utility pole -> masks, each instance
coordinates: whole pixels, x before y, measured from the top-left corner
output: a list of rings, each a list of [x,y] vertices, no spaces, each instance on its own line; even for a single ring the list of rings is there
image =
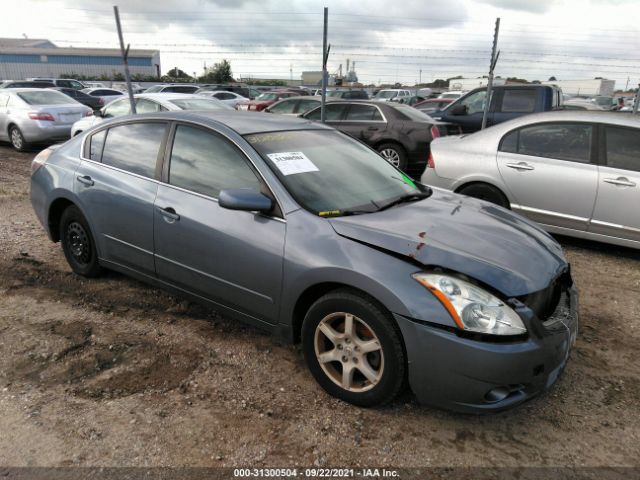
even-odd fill
[[[636,93],[636,96],[634,102],[633,113],[634,115],[637,114],[640,101],[640,84],[637,86],[639,87]]]
[[[499,16],[496,20],[490,66],[485,103],[483,116],[481,129],[486,128],[487,119],[490,107],[493,84],[494,72],[495,66],[497,62],[499,55],[499,51],[496,53],[498,38],[500,22]]]
[[[130,102],[131,110],[132,115],[137,113],[131,83],[131,79],[128,64],[129,44],[125,49],[122,31],[119,14],[118,6],[113,6],[114,10],[115,18],[119,39],[122,57],[123,59],[125,78]]]
[[[323,38],[323,48],[322,71],[322,84],[321,107],[321,122],[324,123],[325,121],[325,115],[326,93],[327,83],[328,79],[327,66],[328,57],[330,48],[327,44],[328,30],[328,7],[324,7],[324,15]]]
[[[422,83],[421,78],[422,73],[422,69],[420,67],[419,72],[419,85],[423,84]]]

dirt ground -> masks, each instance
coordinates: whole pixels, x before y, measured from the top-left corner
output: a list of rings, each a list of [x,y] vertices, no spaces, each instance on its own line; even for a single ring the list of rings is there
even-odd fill
[[[386,409],[359,409],[327,396],[314,382],[297,347],[281,344],[262,332],[225,319],[213,312],[115,273],[90,281],[72,274],[58,244],[51,244],[34,216],[28,199],[30,154],[17,154],[4,144],[0,148],[0,466],[392,466],[639,466],[640,453],[640,251],[561,238],[581,293],[581,326],[577,342],[564,376],[553,390],[514,410],[492,416],[467,416],[419,406],[409,392]]]

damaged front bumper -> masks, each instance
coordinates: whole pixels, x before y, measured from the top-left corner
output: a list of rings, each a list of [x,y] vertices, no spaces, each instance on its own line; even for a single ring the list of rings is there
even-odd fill
[[[577,302],[578,298],[577,289],[572,285],[563,291],[555,311],[543,322],[525,305],[515,300],[515,311],[520,315],[528,330],[527,338],[506,342],[490,342],[466,338],[454,332],[398,315],[394,315],[404,337],[409,365],[409,382],[420,403],[456,411],[471,413],[496,412],[515,406],[550,388],[557,380],[565,366],[572,346],[575,342],[578,326]]]

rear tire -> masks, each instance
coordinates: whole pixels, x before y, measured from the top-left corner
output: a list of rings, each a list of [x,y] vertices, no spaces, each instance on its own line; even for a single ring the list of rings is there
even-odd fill
[[[405,172],[408,164],[407,154],[403,147],[397,144],[393,143],[385,143],[378,146],[377,150],[383,158],[396,167]]]
[[[98,277],[102,271],[98,261],[98,257],[94,239],[87,221],[78,208],[72,205],[67,208],[62,214],[60,222],[60,238],[64,254],[71,268],[76,274],[87,277]]]
[[[390,313],[367,296],[355,291],[345,289],[328,293],[316,301],[307,312],[302,327],[302,346],[306,362],[313,376],[323,389],[337,398],[356,405],[366,407],[381,405],[391,402],[405,386],[406,358],[400,332]]]
[[[25,152],[28,148],[28,144],[25,139],[21,131],[17,126],[14,125],[9,128],[9,136],[10,142],[13,148],[20,152]]]
[[[464,187],[457,192],[458,193],[493,203],[507,209],[510,209],[510,205],[508,200],[505,196],[499,189],[488,184],[478,183],[476,184],[472,184]]]

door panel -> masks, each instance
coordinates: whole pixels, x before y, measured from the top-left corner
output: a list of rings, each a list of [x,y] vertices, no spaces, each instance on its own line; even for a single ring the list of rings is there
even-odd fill
[[[156,200],[155,219],[155,247],[157,275],[163,280],[208,299],[270,323],[276,323],[280,295],[286,223],[250,212],[234,211],[221,208],[216,200],[161,184]],[[160,210],[170,207],[180,219],[174,220],[163,215]]]
[[[512,209],[539,223],[579,230],[586,230],[594,206],[598,177],[597,166],[539,157],[535,157],[503,152],[499,152],[497,159],[500,173],[511,194],[516,200],[517,204],[512,204]]]
[[[604,152],[604,165],[599,167],[599,182],[597,199],[592,221],[590,227],[590,232],[633,240],[640,241],[640,209],[636,207],[640,206],[640,130],[633,128],[602,126],[601,131],[602,152]]]

